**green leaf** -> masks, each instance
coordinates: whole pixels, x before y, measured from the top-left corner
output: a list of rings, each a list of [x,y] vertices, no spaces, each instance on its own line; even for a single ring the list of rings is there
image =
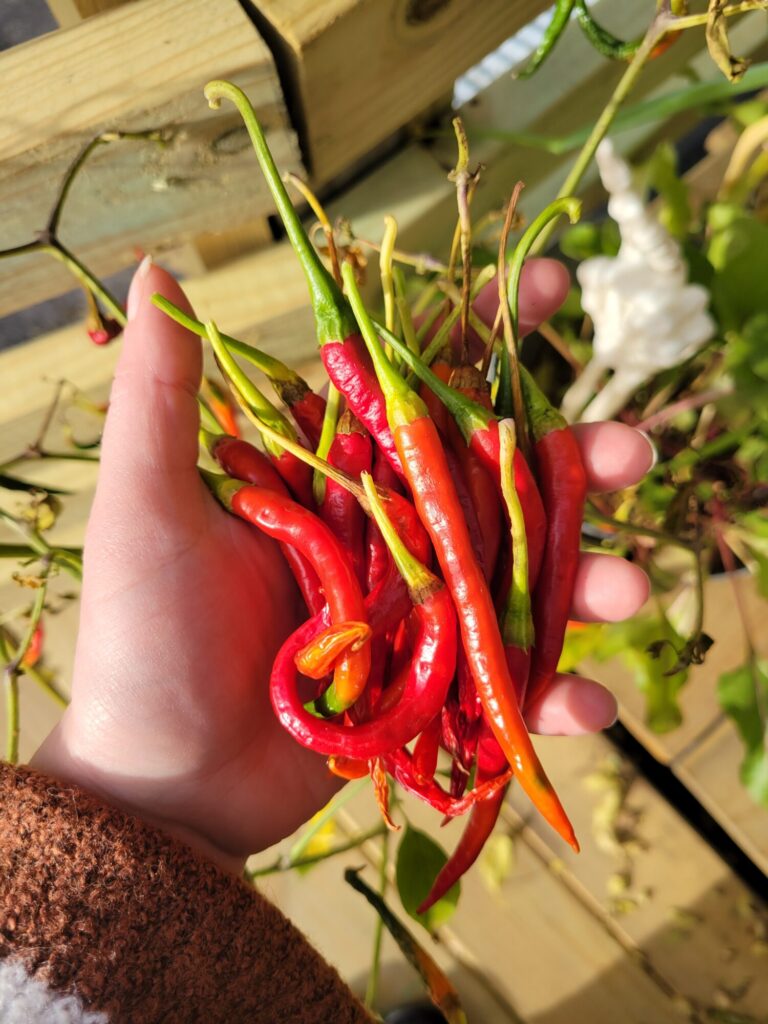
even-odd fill
[[[565,256],[578,261],[601,255],[615,256],[618,252],[620,245],[620,235],[618,227],[612,219],[607,219],[599,224],[588,222],[580,223],[567,228],[563,233],[560,239],[559,244],[561,251]]]
[[[682,240],[687,234],[691,225],[692,215],[688,195],[688,188],[684,180],[678,175],[676,151],[670,142],[664,141],[658,145],[646,167],[647,184],[658,192],[661,202],[659,217],[660,222],[672,236]]]
[[[712,301],[722,327],[739,330],[749,318],[766,311],[765,282],[768,278],[768,227],[758,221],[738,205],[727,203],[715,203],[709,209],[707,217],[709,236],[706,255],[716,272],[712,282]]]
[[[431,932],[449,920],[455,911],[460,893],[459,881],[423,915],[417,914],[417,908],[427,896],[438,874],[447,861],[447,856],[440,846],[425,833],[408,826],[398,848],[396,867],[396,880],[401,902],[407,913]]]
[[[639,617],[624,623],[614,624],[604,627],[603,640],[595,651],[595,655],[600,661],[618,655],[633,673],[636,685],[645,696],[645,718],[649,728],[658,733],[666,733],[678,727],[683,720],[677,697],[688,677],[688,670],[674,671],[686,641],[676,632],[662,613],[653,616]]]
[[[748,660],[745,664],[736,669],[721,675],[717,685],[718,698],[723,709],[735,724],[745,747],[745,756],[740,768],[741,779],[754,801],[768,807],[768,736],[766,732],[766,723],[763,718],[763,710],[768,704],[768,663],[756,660]]]

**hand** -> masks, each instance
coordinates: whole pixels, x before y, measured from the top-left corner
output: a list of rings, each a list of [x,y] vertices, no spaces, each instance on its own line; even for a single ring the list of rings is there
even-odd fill
[[[268,681],[272,660],[282,640],[301,621],[299,594],[274,543],[220,509],[196,473],[198,412],[195,398],[201,375],[201,343],[150,304],[156,291],[189,308],[177,283],[161,269],[144,264],[136,274],[129,297],[129,318],[103,439],[101,473],[86,536],[81,618],[70,708],[32,761],[36,768],[75,783],[181,837],[229,869],[240,870],[246,855],[272,844],[295,829],[329,799],[338,784],[315,755],[299,747],[276,721],[269,702]],[[622,618],[635,612],[647,597],[648,581],[637,567],[609,556],[584,555],[574,602],[574,617],[591,620]],[[618,424],[580,426],[578,433],[593,489],[613,489],[636,483],[652,464],[652,449],[642,434]],[[615,719],[614,698],[596,682],[561,676],[530,715],[530,726],[548,734],[596,731]],[[524,272],[520,321],[529,328],[558,309],[567,288],[567,275],[557,263],[534,260]]]

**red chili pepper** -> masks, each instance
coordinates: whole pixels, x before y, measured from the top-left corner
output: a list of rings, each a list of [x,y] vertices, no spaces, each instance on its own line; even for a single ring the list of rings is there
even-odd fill
[[[419,389],[419,394],[427,408],[430,416],[441,434],[447,436],[448,427],[450,420],[450,414],[447,408],[427,384],[422,383]],[[445,359],[439,358],[431,364],[431,371],[447,386],[454,371],[451,366]]]
[[[413,769],[415,778],[420,782],[427,783],[434,779],[438,758],[442,728],[441,714],[437,714],[421,733],[415,743],[412,756]]]
[[[472,505],[482,543],[484,571],[487,579],[491,578],[497,561],[501,537],[501,518],[499,511],[497,488],[493,478],[474,451],[467,446],[455,422],[449,416],[447,431],[447,438],[452,452],[458,461],[462,477],[465,483]]]
[[[391,562],[389,551],[378,527],[372,518],[368,518],[366,526],[366,585],[369,593],[386,574]],[[385,458],[376,446],[373,455],[373,469],[372,474],[377,487],[385,487],[391,490],[397,490],[398,478]],[[428,560],[426,556],[421,560]]]
[[[363,587],[366,581],[364,543],[366,517],[361,505],[350,491],[331,477],[325,480],[325,491],[319,514],[343,545],[350,556],[359,581]],[[362,473],[371,471],[372,449],[370,437],[355,420],[348,409],[341,417],[328,456],[328,463],[358,479]]]
[[[226,474],[232,477],[288,497],[288,490],[283,480],[267,457],[250,443],[233,437],[217,436],[200,431],[209,452]],[[317,574],[304,556],[291,545],[281,544],[281,550],[298,585],[309,612],[313,615],[322,610],[326,603]]]
[[[387,412],[396,446],[420,516],[430,535],[459,619],[464,648],[483,707],[496,736],[522,787],[546,819],[567,842],[578,849],[573,829],[534,749],[515,698],[492,600],[482,572],[472,551],[471,542],[438,434],[423,403],[389,363],[359,295],[351,268],[345,267],[343,273],[349,296],[374,363],[387,401]]]
[[[205,93],[210,105],[215,108],[219,106],[221,98],[226,97],[238,108],[249,134],[259,164],[291,243],[307,278],[322,360],[331,381],[346,399],[349,406],[375,439],[398,474],[402,472],[387,421],[384,399],[358,331],[354,315],[342,292],[314,249],[294,208],[268,146],[262,129],[247,97],[239,88],[228,82],[214,81],[205,86]]]
[[[572,600],[580,553],[581,527],[586,490],[586,476],[576,438],[564,419],[550,404],[527,372],[521,367],[521,379],[533,438],[539,479],[548,520],[546,546],[540,579],[533,597],[533,619],[536,636],[527,699],[528,707],[540,698],[554,678],[561,653]]]
[[[201,386],[201,392],[205,401],[222,430],[231,437],[239,438],[241,434],[236,418],[236,408],[229,395],[210,377],[204,375]]]
[[[450,818],[464,814],[480,801],[485,801],[507,785],[513,774],[511,769],[504,774],[484,782],[460,798],[453,798],[434,780],[427,783],[419,782],[414,773],[412,759],[407,749],[404,748],[384,755],[382,760],[387,772],[405,789],[431,805],[443,815]]]
[[[417,376],[440,398],[452,414],[465,440],[491,475],[499,495],[502,495],[500,464],[500,446],[498,428],[498,420],[492,412],[445,384],[395,336],[377,324],[376,329]],[[529,545],[529,576],[531,588],[535,586],[540,568],[545,540],[546,519],[542,502],[534,477],[522,453],[517,449],[514,460],[515,484],[523,508]]]
[[[440,711],[455,669],[456,649],[456,619],[450,595],[446,587],[409,553],[397,536],[394,526],[383,514],[369,477],[364,477],[371,507],[397,565],[405,579],[414,608],[417,629],[408,676],[401,699],[389,710],[364,723],[349,727],[333,722],[313,718],[305,709],[298,695],[295,654],[307,641],[308,623],[286,640],[274,663],[270,687],[273,708],[284,727],[301,743],[308,748],[327,755],[341,755],[363,760],[375,759],[402,746],[423,730]]]
[[[423,914],[449,891],[474,863],[492,832],[498,818],[506,791],[506,782],[502,784],[486,798],[474,804],[469,821],[456,848],[435,879],[428,895],[418,908],[416,913]],[[507,768],[506,762],[490,730],[486,727],[480,740],[475,780],[477,787],[503,778]]]
[[[364,599],[350,562],[343,548],[325,524],[309,510],[273,492],[224,477],[207,474],[206,478],[220,501],[230,510],[278,541],[296,548],[305,556],[317,573],[329,607],[331,623],[366,620]],[[358,650],[346,652],[336,663],[333,682],[315,703],[316,710],[323,713],[338,713],[353,704],[364,688],[370,667],[370,645],[366,644]]]
[[[301,674],[313,679],[322,679],[332,670],[339,657],[348,650],[353,651],[357,650],[371,638],[372,631],[368,622],[344,622],[332,624],[300,650],[295,657],[296,666]]]

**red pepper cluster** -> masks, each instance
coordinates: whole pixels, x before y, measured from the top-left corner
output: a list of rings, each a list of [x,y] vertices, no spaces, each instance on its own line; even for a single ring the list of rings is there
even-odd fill
[[[431,369],[421,354],[367,316],[350,265],[343,267],[343,289],[323,265],[298,220],[247,100],[233,85],[213,82],[206,90],[211,101],[226,95],[241,109],[261,165],[309,282],[323,364],[345,407],[329,445],[326,403],[292,374],[294,386],[279,391],[295,422],[287,426],[265,412],[269,402],[244,381],[215,325],[200,325],[161,301],[162,307],[200,333],[207,333],[235,391],[265,437],[265,453],[240,438],[204,432],[206,446],[226,475],[205,474],[210,486],[226,507],[279,542],[304,598],[309,618],[282,646],[271,672],[271,702],[283,726],[303,745],[325,756],[332,771],[348,779],[370,773],[386,814],[385,773],[448,817],[472,811],[459,845],[435,881],[422,910],[443,896],[477,857],[495,822],[509,781],[514,776],[544,817],[576,849],[574,832],[536,753],[524,723],[524,713],[553,680],[562,646],[577,566],[585,476],[573,434],[521,367],[519,373],[531,446],[528,461],[516,445],[514,423],[494,412],[491,387],[471,360],[445,357]],[[450,780],[445,788],[435,777],[441,748],[451,760]]]

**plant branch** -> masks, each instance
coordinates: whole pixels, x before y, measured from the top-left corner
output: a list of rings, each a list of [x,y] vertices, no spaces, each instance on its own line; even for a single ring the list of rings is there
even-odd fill
[[[289,852],[289,856],[279,856],[269,864],[245,873],[248,880],[253,881],[258,878],[302,868],[309,867],[348,851],[358,848],[366,842],[387,834],[387,827],[380,824],[366,831],[351,837],[345,842],[338,844],[330,849],[319,853],[306,856],[292,857]]]

